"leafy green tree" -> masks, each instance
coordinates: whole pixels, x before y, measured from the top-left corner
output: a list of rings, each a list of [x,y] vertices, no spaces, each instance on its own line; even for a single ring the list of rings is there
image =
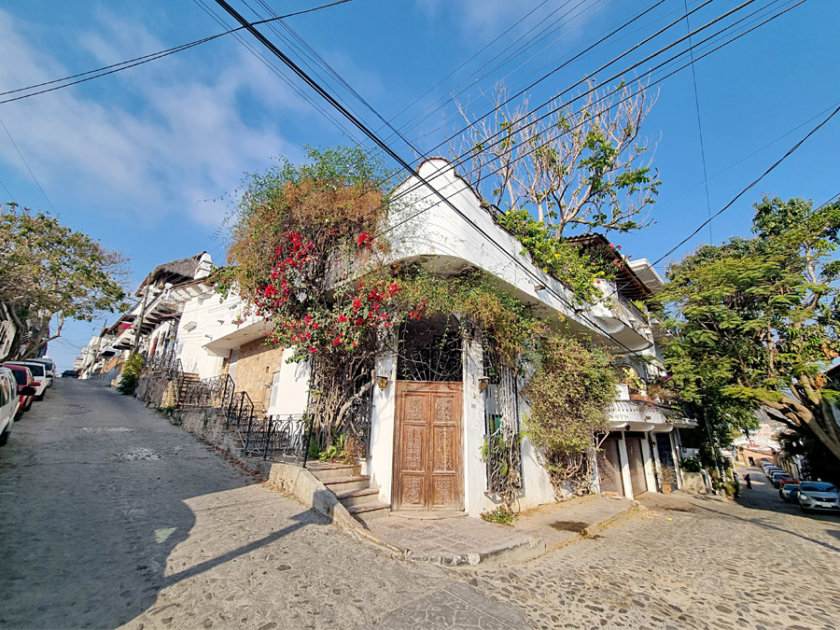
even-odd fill
[[[830,408],[838,393],[827,387],[823,371],[838,354],[840,326],[840,299],[836,281],[840,272],[840,261],[835,260],[840,226],[840,204],[835,203],[814,209],[811,202],[796,198],[786,201],[764,197],[756,207],[752,239],[734,238],[720,246],[705,246],[668,270],[668,282],[658,299],[672,318],[669,322],[678,335],[666,348],[667,363],[684,398],[702,407],[704,414],[711,419],[719,435],[745,423],[749,410],[763,405],[775,411],[775,416],[796,431],[819,440],[836,458],[840,459],[840,429]]]
[[[59,337],[66,319],[89,321],[99,312],[123,308],[125,293],[123,286],[124,260],[119,254],[108,250],[85,234],[66,227],[51,215],[20,208],[13,203],[0,207],[0,299],[1,311],[14,322],[17,332],[8,356],[35,357],[49,341]],[[23,336],[28,330],[30,338]]]

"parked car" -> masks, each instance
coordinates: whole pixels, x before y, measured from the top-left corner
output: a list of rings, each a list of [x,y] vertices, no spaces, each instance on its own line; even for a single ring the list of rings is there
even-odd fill
[[[56,366],[52,359],[48,357],[37,357],[39,358],[27,359],[27,362],[35,362],[40,363],[46,366],[47,387],[51,387],[56,376]]]
[[[11,369],[16,380],[19,398],[19,404],[16,419],[19,419],[23,412],[28,411],[31,406],[34,399],[34,395],[25,395],[21,393],[24,388],[28,387],[34,389],[36,382],[29,368],[11,364],[3,366]]]
[[[0,367],[0,446],[5,445],[7,442],[12,429],[19,404],[19,399],[17,382],[10,368]],[[23,393],[26,395],[34,395],[34,389],[30,388],[24,388]]]
[[[66,370],[62,372],[61,377],[64,378],[78,378],[80,373],[76,370]]]
[[[799,482],[789,482],[784,485],[780,487],[779,494],[782,499],[786,502],[798,502],[797,499],[798,494],[800,485]]]
[[[43,399],[47,385],[46,367],[43,363],[24,361],[17,361],[13,362],[8,362],[4,365],[10,366],[15,365],[29,368],[36,381],[34,384],[36,390],[35,399],[39,400]]]
[[[769,467],[765,469],[765,474],[767,478],[772,480],[773,475],[780,472],[782,473],[786,472],[784,470],[778,467]]]
[[[789,481],[793,481],[794,479],[792,476],[785,472],[777,472],[772,475],[771,480],[772,483],[775,488],[780,488],[782,484],[782,480]]]
[[[811,510],[834,511],[840,511],[840,494],[835,486],[831,482],[808,481],[801,482],[797,498],[803,513]]]

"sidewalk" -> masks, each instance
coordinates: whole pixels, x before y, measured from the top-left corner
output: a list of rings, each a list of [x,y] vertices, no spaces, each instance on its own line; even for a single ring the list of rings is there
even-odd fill
[[[486,522],[480,519],[462,516],[450,518],[404,518],[393,515],[370,522],[368,534],[391,548],[399,549],[407,560],[431,562],[453,567],[477,566],[488,567],[524,562],[587,537],[643,509],[638,503],[625,499],[594,495],[575,499],[559,504],[548,504],[521,514],[512,527]]]

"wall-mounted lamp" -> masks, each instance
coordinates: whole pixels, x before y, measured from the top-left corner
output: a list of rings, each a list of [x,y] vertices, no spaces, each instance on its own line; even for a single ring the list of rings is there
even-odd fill
[[[377,384],[379,388],[383,390],[387,387],[389,380],[388,376],[382,375],[377,375]]]
[[[483,376],[478,378],[478,386],[479,392],[484,392],[487,387],[489,383],[489,377],[485,376]]]
[[[537,291],[541,291],[546,290],[547,287],[543,284],[538,284],[534,286],[534,290]]]

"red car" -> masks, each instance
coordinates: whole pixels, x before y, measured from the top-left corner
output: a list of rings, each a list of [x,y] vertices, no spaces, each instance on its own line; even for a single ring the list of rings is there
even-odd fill
[[[13,373],[16,380],[19,397],[18,409],[15,416],[17,420],[21,415],[30,408],[34,399],[34,395],[23,395],[22,390],[27,387],[35,388],[40,384],[35,381],[31,372],[27,367],[19,365],[9,364],[3,364],[3,367],[9,368]]]

